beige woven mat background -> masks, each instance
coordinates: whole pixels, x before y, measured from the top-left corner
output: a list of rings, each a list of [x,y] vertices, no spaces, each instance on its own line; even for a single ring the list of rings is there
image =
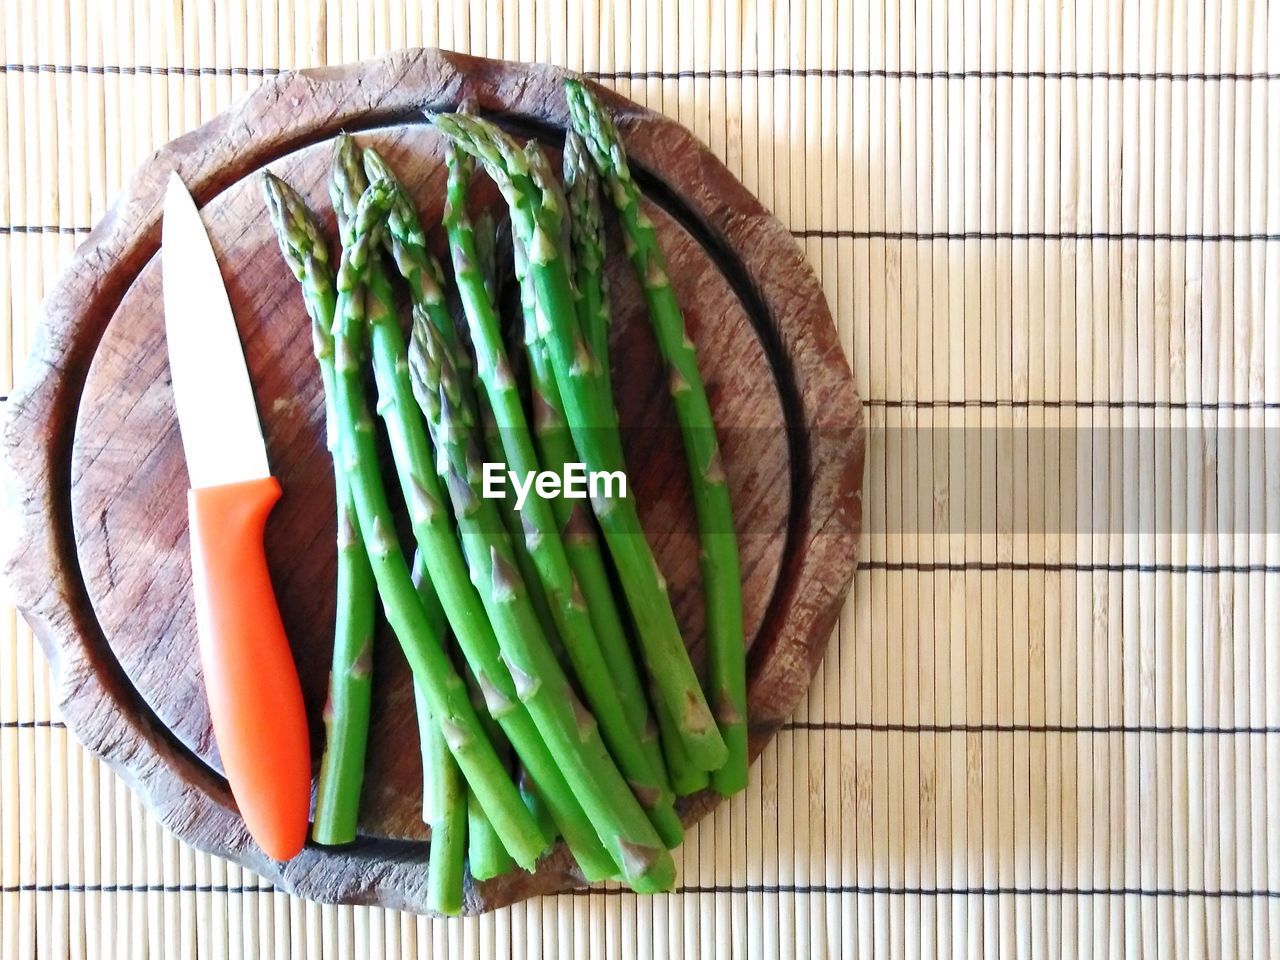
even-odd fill
[[[250,874],[180,846],[60,727],[45,665],[28,631],[7,607],[0,637],[0,946],[4,957],[707,956],[1280,956],[1280,447],[1280,8],[1184,0],[1042,6],[1006,0],[687,2],[396,4],[387,2],[6,0],[0,7],[0,376],[11,385],[33,332],[41,297],[134,165],[154,147],[209,118],[277,69],[356,59],[420,43],[574,66],[688,125],[790,226],[822,278],[874,425],[866,489],[869,534],[853,598],[808,700],[754,770],[750,789],[689,835],[677,894],[642,900],[615,891],[545,899],[471,921],[434,922],[379,910],[322,908],[275,893]]]

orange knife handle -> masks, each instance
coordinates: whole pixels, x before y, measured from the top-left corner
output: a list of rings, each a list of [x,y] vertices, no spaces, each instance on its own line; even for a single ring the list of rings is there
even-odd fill
[[[276,860],[288,860],[302,850],[308,825],[311,763],[308,729],[300,684],[269,575],[262,538],[267,516],[282,494],[277,479],[269,478],[190,490],[188,500],[194,581],[201,660],[214,732],[227,778],[248,830],[265,852]]]

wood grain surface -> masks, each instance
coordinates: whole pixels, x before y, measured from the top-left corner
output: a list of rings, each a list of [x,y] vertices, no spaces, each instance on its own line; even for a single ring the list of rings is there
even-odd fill
[[[272,463],[287,492],[267,528],[269,560],[307,698],[317,758],[333,607],[333,494],[323,437],[321,395],[300,295],[277,252],[254,173],[269,164],[331,219],[324,185],[333,133],[348,128],[382,150],[413,191],[429,225],[438,221],[443,179],[438,138],[420,122],[421,108],[445,109],[470,96],[498,119],[555,147],[565,120],[560,71],[414,50],[352,67],[285,75],[259,89],[231,112],[163,149],[139,171],[111,214],[95,229],[47,304],[34,376],[8,406],[9,483],[20,512],[19,539],[8,572],[19,602],[56,665],[66,720],[84,742],[118,767],[173,830],[191,843],[225,855],[308,897],[423,909],[426,847],[418,818],[420,773],[406,668],[390,636],[378,645],[376,703],[360,843],[338,852],[311,847],[289,864],[270,863],[246,836],[219,770],[195,653],[185,506],[187,479],[172,403],[161,315],[158,218],[164,180],[176,168],[201,202],[237,317]],[[790,237],[686,130],[609,93],[603,96],[613,106],[651,202],[706,377],[722,442],[743,552],[753,754],[796,705],[818,662],[853,573],[860,516],[863,416],[820,289]],[[614,236],[609,273],[615,301],[614,369],[632,483],[691,650],[700,657],[702,618],[696,535],[683,458],[641,297]],[[562,851],[531,876],[500,878],[467,891],[472,912],[579,881]],[[716,801],[692,797],[684,812],[692,820]]]

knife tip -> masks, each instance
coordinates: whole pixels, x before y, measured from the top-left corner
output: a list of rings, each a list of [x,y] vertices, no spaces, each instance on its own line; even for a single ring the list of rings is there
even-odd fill
[[[165,210],[172,209],[175,200],[185,204],[194,205],[194,198],[177,171],[171,171],[166,188]]]

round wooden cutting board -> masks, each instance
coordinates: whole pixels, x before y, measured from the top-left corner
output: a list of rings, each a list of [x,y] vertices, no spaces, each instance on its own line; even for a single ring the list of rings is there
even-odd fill
[[[420,820],[421,774],[408,670],[392,636],[381,636],[375,661],[375,704],[358,843],[340,850],[311,846],[289,863],[273,863],[248,839],[220,770],[196,654],[186,507],[187,475],[175,416],[165,348],[158,250],[160,206],[168,173],[177,170],[200,203],[238,322],[273,470],[286,491],[267,528],[267,555],[304,689],[318,762],[333,619],[333,487],[324,438],[322,393],[301,296],[278,252],[256,174],[266,166],[300,190],[333,230],[326,181],[334,134],[345,129],[381,151],[413,193],[427,225],[437,226],[443,199],[441,140],[422,120],[422,110],[448,110],[468,98],[519,135],[538,137],[557,160],[567,115],[558,70],[418,49],[343,68],[286,74],[263,85],[230,112],[163,148],[139,170],[116,205],[85,242],[49,299],[27,380],[6,407],[7,480],[17,533],[7,570],[17,600],[54,664],[64,719],[81,740],[120,771],[161,819],[182,839],[251,867],[286,889],[314,899],[424,910],[427,833]],[[742,549],[753,757],[797,704],[821,657],[851,580],[859,534],[863,444],[861,406],[818,283],[786,230],[681,126],[602,90],[619,123],[660,235],[710,392]],[[613,235],[608,270],[615,311],[612,360],[631,483],[692,653],[700,663],[703,619],[697,536],[682,449],[640,291]],[[467,911],[475,912],[582,882],[562,849],[531,875],[517,874],[468,887]],[[710,794],[686,799],[681,810],[690,822],[718,801]],[[479,177],[473,202],[501,209],[491,184]]]

